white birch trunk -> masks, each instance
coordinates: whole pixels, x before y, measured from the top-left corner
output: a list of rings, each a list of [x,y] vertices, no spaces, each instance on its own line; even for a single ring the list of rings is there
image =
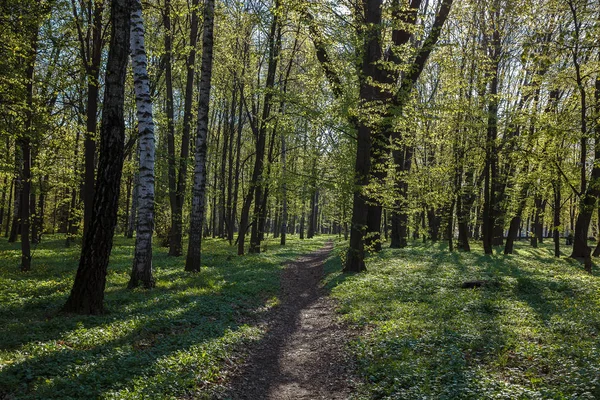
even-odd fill
[[[206,163],[209,107],[212,70],[213,46],[214,0],[207,0],[205,4],[203,34],[203,47],[199,93],[198,116],[197,132],[195,150],[195,162],[192,195],[192,207],[190,219],[190,231],[185,270],[197,272],[200,270],[201,258],[201,249],[202,231],[205,209]]]
[[[130,47],[134,79],[139,135],[139,179],[138,202],[138,214],[136,236],[135,254],[129,287],[136,287],[141,283],[147,288],[154,287],[154,280],[152,274],[152,240],[154,225],[154,180],[155,142],[153,116],[149,82],[147,71],[147,60],[144,39],[144,25],[142,15],[142,7],[141,0],[133,0],[131,19]]]

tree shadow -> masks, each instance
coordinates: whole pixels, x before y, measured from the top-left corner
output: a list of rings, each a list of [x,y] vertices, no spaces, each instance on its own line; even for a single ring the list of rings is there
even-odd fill
[[[101,316],[64,315],[58,312],[66,297],[69,280],[76,264],[58,266],[39,273],[41,285],[25,287],[32,293],[26,299],[0,306],[0,319],[3,323],[0,348],[8,354],[22,354],[6,362],[0,370],[0,395],[22,398],[96,398],[111,392],[143,386],[145,390],[156,391],[155,398],[163,398],[162,393],[185,395],[186,387],[191,393],[203,384],[216,386],[220,383],[219,371],[228,364],[234,347],[256,339],[261,329],[256,325],[261,316],[272,308],[273,297],[277,295],[279,269],[274,259],[257,257],[243,258],[231,257],[235,250],[224,246],[206,258],[200,274],[183,273],[181,262],[167,257],[162,251],[155,259],[159,284],[155,290],[128,290],[124,288],[130,267],[129,262],[118,259],[120,253],[128,255],[130,249],[119,249],[115,262],[111,259],[105,303],[109,313]],[[32,276],[14,278],[16,287],[21,287],[18,278],[28,282]],[[301,249],[295,249],[287,254],[295,257]],[[49,271],[56,278],[48,280]],[[163,362],[171,366],[162,369]],[[64,286],[64,291],[55,290]],[[181,363],[181,368],[172,366]]]
[[[330,325],[317,326],[320,322],[313,320],[309,323],[303,323],[302,319],[308,314],[324,312],[329,309],[319,301],[326,293],[326,289],[319,285],[325,273],[336,263],[332,261],[335,257],[326,258],[328,250],[322,249],[289,265],[282,275],[283,298],[281,305],[266,316],[270,326],[269,332],[254,348],[242,374],[234,378],[231,388],[224,398],[237,399],[298,398],[336,398],[339,388],[337,379],[344,374],[342,363],[326,362],[333,357],[331,349],[322,346],[323,342],[328,340],[332,330]],[[294,334],[304,339],[303,335],[308,335],[301,344],[303,351],[308,346],[312,350],[298,355],[294,346]],[[323,262],[329,263],[329,267],[323,268]],[[304,332],[310,330],[310,335]],[[291,363],[289,357],[294,357]]]

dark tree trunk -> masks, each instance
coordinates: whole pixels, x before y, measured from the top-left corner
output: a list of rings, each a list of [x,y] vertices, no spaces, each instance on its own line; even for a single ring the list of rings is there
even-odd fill
[[[0,230],[1,230],[4,224],[5,207],[6,199],[6,195],[8,188],[7,189],[8,183],[8,176],[5,176],[4,182],[2,190],[2,194],[0,202]]]
[[[402,176],[397,176],[395,184],[398,196],[394,203],[394,208],[391,213],[391,239],[390,248],[403,248],[407,246],[408,230],[408,214],[407,210],[408,190],[408,184]],[[407,146],[403,145],[400,149],[393,150],[394,163],[398,174],[402,175],[409,172],[412,161],[413,150],[412,146]]]
[[[84,203],[84,232],[87,231],[92,213],[94,194],[96,159],[96,142],[100,68],[102,60],[103,40],[103,25],[104,1],[90,1],[88,12],[93,15],[93,22],[89,24],[85,37],[83,32],[79,31],[80,50],[82,62],[87,75],[87,97],[86,120],[86,131],[84,143],[84,173],[81,197]],[[73,8],[74,18],[79,19],[74,1]]]
[[[317,190],[315,188],[314,191],[311,196],[310,203],[310,209],[308,225],[307,238],[309,239],[313,238],[315,234],[316,220],[317,220],[316,215],[316,201],[318,194]]]
[[[534,207],[533,226],[533,233],[531,237],[530,242],[532,247],[537,248],[539,243],[541,243],[541,229],[542,229],[540,220],[541,218],[543,200],[540,195],[541,194],[536,194],[534,198],[534,202],[535,208]]]
[[[281,25],[279,22],[279,0],[275,1],[275,10],[270,29],[269,40],[269,52],[267,74],[265,85],[265,95],[263,101],[263,107],[261,119],[253,122],[256,141],[255,162],[251,186],[255,186],[254,193],[254,217],[252,228],[249,250],[250,253],[260,253],[261,231],[261,227],[262,223],[259,219],[264,218],[264,205],[266,185],[264,174],[264,162],[266,146],[266,134],[268,123],[271,113],[273,93],[281,43]]]
[[[8,208],[6,214],[6,218],[5,237],[9,238],[8,237],[10,232],[11,223],[10,225],[11,218],[11,214],[13,201],[13,195],[15,183],[15,179],[11,179],[10,181],[10,185],[8,203]]]
[[[382,17],[382,0],[363,0],[364,21],[365,25],[361,27],[362,41],[362,53],[361,78],[359,93],[359,100],[361,107],[365,108],[363,118],[358,118],[357,129],[357,146],[354,173],[354,179],[353,208],[351,224],[350,243],[344,272],[360,272],[366,270],[365,261],[365,238],[368,228],[368,204],[365,189],[369,183],[371,172],[371,159],[372,137],[375,127],[366,119],[366,110],[381,96],[381,92],[376,86],[376,82],[379,75],[379,67],[376,63],[382,59],[381,27]]]
[[[237,216],[237,209],[238,203],[240,175],[241,153],[241,141],[243,129],[243,123],[242,116],[243,108],[241,104],[238,111],[238,122],[237,129],[236,150],[235,173],[234,183],[233,196],[233,203],[230,220],[230,223],[232,227],[230,234],[230,242],[234,241],[233,240],[233,227],[235,220]],[[239,234],[241,234],[241,221],[238,225]],[[242,255],[244,246],[242,241],[241,249]],[[246,225],[248,221],[248,216],[246,216]],[[240,97],[242,91],[240,88]]]
[[[446,238],[448,242],[448,247],[450,252],[454,251],[454,241],[453,243],[454,235],[454,222],[453,218],[454,212],[455,200],[453,200],[450,205],[447,211]]]
[[[519,196],[519,203],[515,215],[511,220],[504,251],[504,254],[513,254],[514,248],[514,241],[516,240],[519,229],[521,225],[522,219],[522,214],[525,208],[527,200],[527,196],[529,189],[529,184],[524,184],[521,189]]]
[[[554,205],[553,226],[553,230],[554,252],[555,257],[560,257],[560,236],[561,214],[561,181],[560,176],[555,182],[553,186],[554,192]],[[597,246],[596,250],[600,251],[600,250]],[[593,255],[597,256],[596,254]]]
[[[468,169],[465,175],[465,187],[461,189],[461,193],[457,197],[457,211],[456,209],[458,228],[458,232],[457,249],[464,251],[470,251],[469,238],[469,227],[471,210],[475,197],[472,192],[473,173],[473,169]]]
[[[496,218],[500,206],[496,192],[498,175],[498,157],[496,144],[498,128],[498,102],[497,98],[498,90],[499,59],[501,46],[499,29],[496,26],[492,35],[492,43],[490,51],[492,55],[493,68],[489,94],[487,130],[486,145],[486,154],[484,170],[484,205],[482,222],[483,222],[482,228],[483,244],[485,254],[492,254],[492,248],[494,244],[494,230],[497,225]],[[497,15],[501,10],[496,10]]]
[[[23,161],[23,148],[20,142],[17,140],[15,152],[15,164],[16,170],[14,195],[13,204],[13,209],[12,222],[8,242],[12,243],[16,242],[17,238],[21,231],[21,215],[22,203],[23,181],[22,171]]]
[[[23,160],[21,176],[22,176],[21,209],[21,271],[29,271],[31,268],[31,219],[31,213],[35,211],[35,197],[32,197],[32,175],[31,171],[32,163],[32,154],[31,141],[34,133],[33,120],[33,96],[35,64],[37,52],[38,32],[38,27],[35,26],[31,39],[31,52],[27,62],[26,77],[27,81],[26,86],[26,98],[27,108],[24,129],[24,135],[19,139]]]
[[[429,230],[429,236],[434,243],[439,240],[439,231],[441,223],[441,220],[436,209],[431,207],[427,209],[428,228]]]
[[[79,223],[80,219],[76,218],[77,196],[77,190],[75,187],[71,189],[71,197],[68,209],[68,223],[65,242],[65,247],[69,247],[74,240],[74,236],[76,235],[77,231],[77,227]],[[75,162],[74,165],[74,170],[77,171],[79,162],[79,146],[80,134],[79,129],[76,134],[74,157]]]
[[[94,199],[94,206],[89,228],[84,234],[81,256],[74,284],[63,311],[85,314],[102,314],[104,310],[103,302],[107,268],[113,241],[114,229],[116,225],[121,176],[122,172],[125,129],[123,114],[125,81],[129,48],[131,0],[111,0],[111,19],[112,25],[110,47],[106,69],[105,88],[100,144],[99,170]]]
[[[220,188],[219,197],[219,211],[218,236],[221,238],[225,238],[227,209],[226,198],[227,178],[226,180],[228,153],[231,143],[230,139],[233,135],[233,134],[228,123],[229,114],[234,112],[233,109],[234,105],[233,103],[231,111],[227,106],[223,118],[223,143],[221,159],[219,179],[220,183],[219,190]]]
[[[218,126],[215,132],[215,149],[212,166],[213,174],[212,173],[213,181],[213,191],[211,211],[211,227],[210,231],[213,239],[220,234],[220,229],[221,223],[220,218],[220,204],[218,204],[218,186],[219,174],[217,174],[218,157],[221,134],[222,132],[224,137],[227,133],[223,132],[224,120],[224,116],[227,110],[226,109],[224,114],[222,111],[218,117],[217,116],[216,110],[214,109],[212,121],[217,120]]]
[[[207,0],[204,11],[202,49],[201,75],[199,89],[198,118],[198,125],[195,149],[195,164],[193,184],[189,241],[185,267],[185,271],[199,272],[201,264],[202,229],[205,211],[206,164],[209,107],[213,58],[213,44],[214,8],[215,0]]]
[[[181,256],[183,245],[183,209],[187,184],[190,141],[190,134],[192,127],[192,109],[194,89],[194,82],[196,51],[199,19],[198,16],[199,0],[193,0],[189,42],[190,51],[186,61],[186,80],[183,123],[183,132],[180,153],[179,168],[177,176],[177,182],[175,194],[175,206],[172,210],[171,221],[171,229],[169,243],[170,246],[169,251],[169,256]]]
[[[165,52],[164,57],[165,80],[166,96],[166,119],[167,165],[168,183],[169,201],[171,213],[171,225],[168,237],[166,241],[169,246],[169,253],[171,256],[171,242],[175,231],[173,227],[174,217],[178,212],[177,203],[177,174],[175,152],[174,96],[173,90],[172,65],[172,48],[173,34],[170,15],[171,9],[171,0],[165,0],[163,12],[164,38],[164,42]],[[181,252],[181,246],[178,251]],[[172,252],[176,252],[175,248]]]

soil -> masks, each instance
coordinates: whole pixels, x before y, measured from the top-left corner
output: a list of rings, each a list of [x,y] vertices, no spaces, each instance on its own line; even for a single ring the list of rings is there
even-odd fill
[[[323,265],[332,249],[332,244],[328,243],[325,247],[317,251],[288,264],[282,275],[281,282],[282,290],[281,303],[267,323],[269,327],[266,337],[250,351],[250,356],[238,375],[234,377],[226,399],[269,400],[304,400],[325,399],[330,400],[349,399],[356,381],[353,363],[347,353],[346,345],[352,337],[352,332],[337,321],[334,302],[319,285],[323,275]]]

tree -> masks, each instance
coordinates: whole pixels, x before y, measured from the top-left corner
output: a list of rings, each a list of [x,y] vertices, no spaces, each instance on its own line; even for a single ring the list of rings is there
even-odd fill
[[[117,213],[123,158],[125,131],[123,112],[127,63],[130,42],[131,0],[111,0],[111,37],[106,71],[101,132],[100,154],[93,210],[89,228],[84,234],[81,256],[73,287],[62,311],[86,314],[100,314],[104,312],[103,299],[108,263],[113,241],[113,236],[117,218]]]
[[[201,255],[202,229],[204,220],[205,208],[206,164],[206,156],[208,129],[208,122],[212,72],[213,52],[214,0],[207,0],[205,5],[203,25],[202,56],[201,75],[199,89],[198,120],[195,150],[195,158],[194,179],[192,195],[192,206],[189,239],[185,270],[196,272],[200,271]]]
[[[141,0],[131,0],[133,4],[131,18],[130,46],[133,70],[137,110],[139,137],[139,193],[135,251],[131,276],[128,286],[130,288],[136,287],[140,282],[147,288],[154,287],[154,280],[152,276],[152,239],[154,227],[154,180],[155,144],[153,116],[146,56],[144,34],[144,26]]]

